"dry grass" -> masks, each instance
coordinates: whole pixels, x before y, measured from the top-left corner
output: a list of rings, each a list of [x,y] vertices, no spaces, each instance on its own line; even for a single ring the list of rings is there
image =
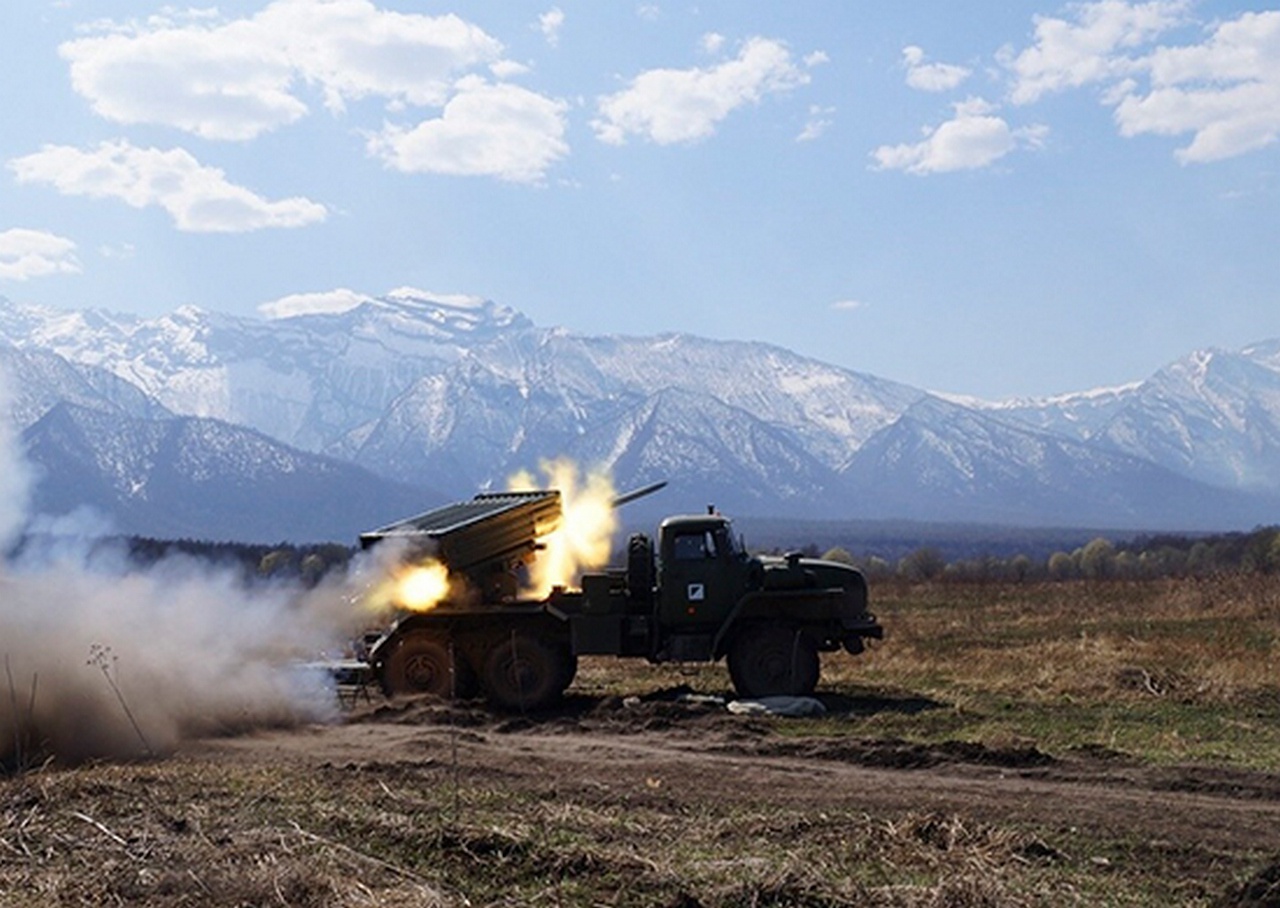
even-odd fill
[[[311,779],[281,768],[211,767],[174,761],[162,764],[47,771],[8,781],[0,791],[0,904],[5,906],[126,905],[452,906],[457,905],[662,905],[965,906],[1042,904],[1036,894],[1063,893],[1058,865],[1068,859],[1034,837],[941,814],[912,814],[888,820],[844,812],[758,811],[747,804],[674,809],[617,802],[547,801],[468,784],[463,791],[463,815],[453,818],[440,789],[412,772],[389,780],[363,771],[330,769]]]
[[[1024,587],[888,587],[880,593],[877,609],[892,631],[891,642],[872,656],[877,677],[910,679],[935,674],[951,682],[994,690],[1033,691],[1045,696],[1127,695],[1136,691],[1129,674],[1146,672],[1160,694],[1175,686],[1184,697],[1222,703],[1280,684],[1280,663],[1275,644],[1280,637],[1280,583],[1254,578],[1218,581],[1154,581],[1138,583],[1071,583]]]
[[[886,715],[879,730],[927,740],[939,735],[981,740],[997,737],[1034,742],[1047,749],[1093,746],[1124,750],[1151,760],[1200,759],[1268,769],[1280,769],[1280,583],[1264,577],[1229,577],[1210,580],[1167,580],[1140,582],[1083,582],[1035,585],[888,585],[877,590],[876,610],[888,630],[888,640],[857,660],[831,659],[824,667],[824,681],[831,689],[855,692],[899,690],[930,699],[947,708],[906,722]]]
[[[891,906],[895,908],[1209,905],[1258,855],[1177,852],[1151,842],[1092,840],[1090,831],[1049,833],[1024,826],[994,825],[952,812],[866,813],[851,809],[777,808],[743,790],[740,798],[681,801],[657,791],[642,800],[575,789],[512,788],[502,777],[463,769],[456,785],[438,761],[296,767],[283,762],[206,762],[178,757],[164,762],[36,768],[0,780],[0,908],[73,905],[366,906],[543,905],[694,906]],[[865,656],[824,660],[824,691],[867,708],[845,717],[776,727],[773,734],[939,742],[960,740],[1061,752],[1088,746],[1120,750],[1145,763],[1183,760],[1275,769],[1280,765],[1280,584],[1222,578],[1214,581],[993,586],[888,586],[873,593],[889,638]],[[613,660],[585,661],[575,689],[593,695],[641,693],[682,683],[705,692],[727,691],[723,666],[681,670]],[[875,703],[927,705],[927,709],[875,708]],[[1098,853],[1124,856],[1112,864]]]

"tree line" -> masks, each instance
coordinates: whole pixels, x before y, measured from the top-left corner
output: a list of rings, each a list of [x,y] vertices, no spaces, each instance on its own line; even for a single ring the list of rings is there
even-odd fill
[[[937,581],[964,583],[1052,581],[1202,577],[1225,573],[1280,574],[1280,525],[1248,531],[1207,536],[1153,535],[1118,541],[1099,536],[1069,551],[1054,551],[1046,557],[1021,554],[968,557],[949,560],[936,546],[923,545],[894,560],[871,553],[853,553],[841,545],[825,548],[811,542],[800,549],[802,554],[858,566],[872,582],[897,578],[912,582]],[[97,551],[123,549],[130,563],[143,568],[170,557],[193,557],[220,568],[237,571],[246,583],[292,582],[312,586],[331,573],[345,571],[357,549],[336,543],[300,545],[282,542],[275,545],[127,537],[97,540],[88,558]],[[13,558],[40,547],[39,537],[27,537],[9,555]]]
[[[909,581],[1012,582],[1203,577],[1225,573],[1260,574],[1280,574],[1280,527],[1268,526],[1245,532],[1193,537],[1169,534],[1137,537],[1126,541],[1115,541],[1099,536],[1070,551],[1056,551],[1041,559],[1022,554],[947,560],[938,548],[923,546],[893,561],[873,554],[856,555],[841,546],[822,551],[822,557],[860,567],[871,581],[898,578]],[[815,554],[820,550],[815,546],[808,550]]]

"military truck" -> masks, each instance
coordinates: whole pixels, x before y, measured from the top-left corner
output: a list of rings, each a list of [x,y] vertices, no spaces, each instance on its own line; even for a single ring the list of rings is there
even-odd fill
[[[526,492],[487,493],[361,535],[363,548],[399,540],[406,559],[433,559],[445,565],[454,581],[449,596],[425,611],[404,611],[368,648],[368,667],[387,694],[422,693],[466,699],[481,693],[498,708],[536,710],[557,701],[574,679],[579,655],[601,655],[642,658],[651,663],[702,663],[726,659],[734,690],[743,698],[811,694],[819,681],[821,652],[861,653],[868,638],[882,638],[883,630],[867,607],[867,587],[862,573],[847,565],[799,556],[761,557],[747,553],[728,520],[710,507],[706,514],[669,517],[660,524],[655,542],[642,533],[629,537],[625,565],[582,575],[579,589],[555,588],[544,598],[522,598],[522,570],[561,520],[561,495],[556,489]],[[660,483],[614,499],[615,506],[661,488]]]

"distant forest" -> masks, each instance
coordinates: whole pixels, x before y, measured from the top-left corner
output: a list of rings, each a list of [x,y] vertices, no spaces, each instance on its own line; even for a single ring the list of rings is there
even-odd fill
[[[834,530],[841,525],[805,524],[775,525],[768,531],[745,539],[749,549],[766,555],[792,551],[852,564],[862,569],[872,581],[893,578],[909,581],[1012,582],[1198,577],[1222,573],[1280,574],[1280,526],[1262,527],[1246,532],[1191,536],[1173,534],[1141,535],[1124,541],[1080,532],[967,528],[964,534],[953,528],[900,525],[890,534],[881,527],[879,540],[849,539],[847,531],[822,535],[821,529]],[[83,555],[87,559],[122,555],[128,564],[141,569],[172,557],[187,557],[239,573],[246,584],[286,582],[312,586],[331,573],[345,571],[357,549],[335,543],[311,545],[281,543],[272,545],[124,537],[96,540]],[[65,549],[66,542],[48,537],[26,537],[8,554],[11,562],[35,558]]]
[[[1034,557],[1025,553],[998,555],[986,554],[949,560],[938,547],[924,545],[892,560],[873,554],[860,554],[838,545],[824,549],[816,545],[807,546],[804,552],[859,566],[871,580],[894,577],[909,581],[1012,582],[1087,580],[1132,580],[1177,577],[1205,577],[1223,573],[1280,574],[1280,527],[1261,527],[1252,531],[1192,537],[1168,534],[1136,537],[1126,541],[1115,541],[1099,535],[1077,546]]]
[[[301,545],[282,543],[272,545],[206,541],[189,539],[163,540],[146,537],[102,537],[86,545],[77,541],[74,545],[77,556],[89,564],[122,557],[128,565],[141,570],[171,558],[193,558],[212,568],[237,572],[247,584],[284,581],[313,586],[331,572],[345,570],[356,550],[351,547],[333,543]],[[9,554],[9,560],[19,562],[56,557],[74,544],[53,537],[37,535],[24,537]]]

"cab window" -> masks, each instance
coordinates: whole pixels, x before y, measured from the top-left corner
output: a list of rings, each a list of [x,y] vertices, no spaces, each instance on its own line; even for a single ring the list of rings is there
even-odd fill
[[[716,545],[713,535],[708,531],[695,534],[685,534],[677,536],[674,540],[673,554],[677,561],[687,561],[704,560],[714,558],[716,554]]]

